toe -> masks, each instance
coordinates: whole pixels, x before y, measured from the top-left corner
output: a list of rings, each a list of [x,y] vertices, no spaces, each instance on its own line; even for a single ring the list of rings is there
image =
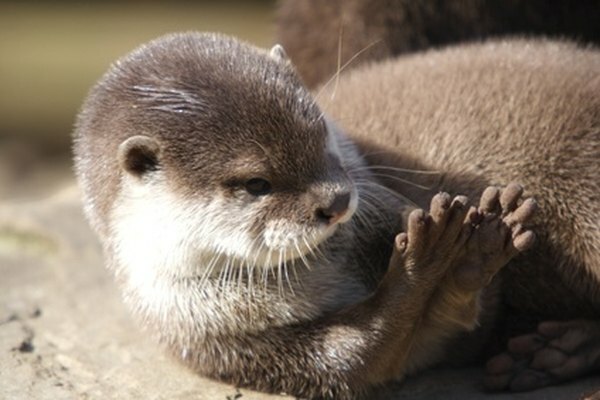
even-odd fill
[[[442,236],[442,240],[446,242],[450,245],[454,245],[456,241],[460,237],[460,233],[463,227],[468,210],[469,212],[468,199],[466,196],[456,196],[453,200],[450,206],[448,219],[445,230]]]
[[[471,225],[476,226],[480,224],[484,219],[484,215],[483,214],[479,212],[477,208],[473,206],[471,206],[468,211],[465,221],[466,222],[470,223]]]
[[[531,231],[526,231],[509,240],[507,248],[508,253],[512,256],[524,251],[532,247],[536,239],[536,235]]]
[[[546,342],[542,336],[535,333],[533,334],[523,335],[510,339],[508,343],[508,349],[511,353],[519,355],[527,355],[532,354],[545,346]]]
[[[408,235],[403,232],[396,236],[394,246],[394,250],[390,259],[389,265],[388,269],[397,269],[401,268],[406,270],[411,268],[411,266],[406,264],[406,255],[408,244]]]
[[[500,204],[502,209],[503,215],[516,209],[519,200],[523,193],[523,188],[521,185],[514,183],[510,183],[507,187],[502,190],[500,197]]]
[[[480,202],[479,208],[482,213],[494,213],[498,214],[500,210],[499,198],[500,196],[500,190],[496,187],[490,186],[485,189],[481,197]]]
[[[512,212],[507,215],[503,220],[507,225],[512,227],[518,224],[522,224],[527,222],[531,219],[535,212],[537,208],[537,204],[534,199],[530,198],[524,201],[521,205]]]
[[[430,213],[434,219],[441,219],[446,212],[449,208],[451,204],[451,197],[448,193],[440,192],[433,197],[431,203],[430,209]]]
[[[559,381],[565,381],[573,379],[577,377],[585,374],[589,372],[591,367],[583,356],[571,356],[561,365],[555,368],[550,369],[549,372],[552,375]]]
[[[457,246],[462,247],[465,245],[471,236],[475,228],[474,228],[481,218],[481,216],[475,207],[471,206],[468,210],[464,219],[460,233],[456,243]],[[473,245],[469,246],[472,247]]]
[[[553,338],[557,338],[563,335],[568,330],[570,325],[566,322],[556,321],[546,321],[539,324],[537,330],[540,334],[549,339]]]
[[[401,254],[404,254],[407,248],[408,242],[408,236],[406,233],[402,232],[403,233],[398,234],[395,239],[395,250]]]
[[[451,196],[447,193],[442,192],[435,195],[432,199],[430,206],[430,217],[433,223],[432,230],[430,233],[430,236],[433,241],[437,240],[442,233],[444,229],[449,215],[448,211],[451,205]]]
[[[427,233],[427,215],[423,209],[416,209],[411,212],[408,218],[407,241],[407,246],[406,251],[411,252],[420,253],[425,245]]]
[[[570,353],[574,352],[585,343],[588,341],[589,337],[584,331],[576,329],[568,329],[562,336],[553,339],[549,342],[550,346],[554,347],[563,351]]]
[[[552,321],[542,322],[538,327],[538,331],[550,340],[549,345],[570,354],[571,354],[585,347],[589,349],[600,348],[600,325],[597,321],[581,320],[573,320],[564,322]]]
[[[541,349],[536,352],[530,365],[533,369],[540,370],[548,370],[560,367],[562,365],[567,361],[568,357],[565,353],[556,349],[547,347]]]

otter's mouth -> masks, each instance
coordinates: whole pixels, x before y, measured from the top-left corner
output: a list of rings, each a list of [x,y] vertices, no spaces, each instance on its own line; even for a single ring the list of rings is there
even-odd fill
[[[328,223],[319,223],[313,226],[295,223],[284,219],[273,220],[268,222],[262,236],[263,244],[259,250],[262,263],[266,268],[276,266],[282,262],[292,262],[300,259],[304,264],[323,257],[323,245],[346,223],[350,221],[355,214],[358,204],[358,196],[355,189],[346,208],[336,219]]]

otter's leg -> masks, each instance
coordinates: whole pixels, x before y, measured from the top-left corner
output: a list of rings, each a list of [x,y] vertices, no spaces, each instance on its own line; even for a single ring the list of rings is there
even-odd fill
[[[493,390],[509,389],[515,391],[526,391],[570,380],[591,373],[600,371],[600,322],[588,320],[573,320],[563,322],[551,321],[543,322],[539,324],[536,332],[511,339],[508,344],[508,351],[492,358],[487,362],[485,383],[487,388]]]
[[[283,392],[305,398],[355,398],[373,386],[404,375],[409,351],[414,339],[416,323],[422,316],[431,296],[465,245],[471,225],[464,225],[467,209],[456,201],[439,210],[435,204],[430,213],[442,216],[439,220],[432,220],[424,210],[415,210],[409,215],[407,232],[398,235],[388,269],[376,291],[365,301],[317,319],[286,326],[270,326],[258,332],[233,332],[214,338],[203,338],[196,348],[206,348],[188,358],[203,373],[239,385],[272,392]]]
[[[535,236],[532,232],[523,228],[533,215],[536,207],[532,199],[521,201],[523,190],[518,184],[510,184],[505,188],[488,187],[483,193],[478,210],[472,207],[467,214],[465,223],[472,225],[472,232],[464,248],[432,297],[422,322],[418,340],[415,344],[411,358],[411,370],[419,369],[438,360],[444,351],[444,339],[475,328],[480,314],[480,303],[482,292],[501,268],[507,264],[510,259],[533,244]],[[432,204],[440,200],[438,195],[432,200]],[[437,217],[432,213],[432,219]]]

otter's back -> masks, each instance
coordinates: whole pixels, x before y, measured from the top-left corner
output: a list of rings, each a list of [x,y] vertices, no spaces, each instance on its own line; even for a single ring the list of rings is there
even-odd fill
[[[435,190],[460,191],[476,198],[485,185],[518,181],[526,187],[526,194],[536,197],[541,206],[536,221],[540,239],[536,248],[540,257],[530,271],[535,277],[558,270],[560,285],[566,282],[570,296],[594,299],[592,308],[600,309],[600,240],[599,236],[600,194],[600,52],[592,48],[585,49],[565,42],[513,40],[461,46],[396,59],[358,69],[341,78],[338,85],[331,84],[320,97],[324,108],[361,144],[371,164],[385,164],[395,167],[436,170],[438,175],[403,174],[400,178],[429,186],[429,192],[394,179],[385,183],[409,197],[423,207]],[[531,282],[527,282],[527,290],[538,293]]]

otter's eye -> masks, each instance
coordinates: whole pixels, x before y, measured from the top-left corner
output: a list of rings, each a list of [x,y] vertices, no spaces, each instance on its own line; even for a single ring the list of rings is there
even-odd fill
[[[271,184],[267,180],[260,178],[252,178],[245,183],[245,187],[246,191],[252,195],[257,196],[261,196],[269,194],[271,191]]]

